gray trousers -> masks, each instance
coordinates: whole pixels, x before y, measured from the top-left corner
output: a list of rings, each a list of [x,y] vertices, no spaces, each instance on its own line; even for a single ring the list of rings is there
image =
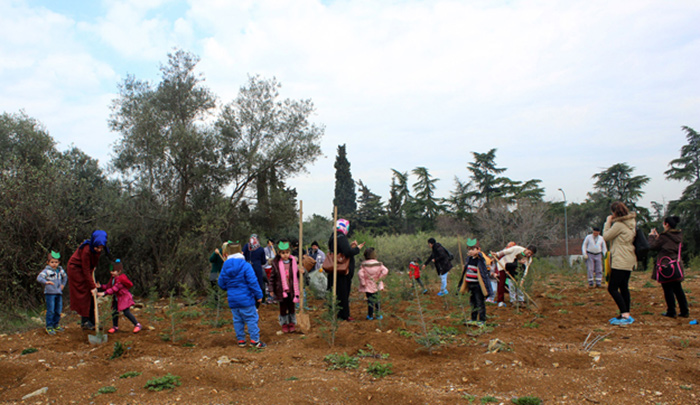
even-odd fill
[[[603,268],[602,257],[602,253],[595,254],[587,253],[588,257],[586,261],[587,268],[588,280],[589,285],[593,285],[594,281],[598,285],[600,285],[602,281]]]

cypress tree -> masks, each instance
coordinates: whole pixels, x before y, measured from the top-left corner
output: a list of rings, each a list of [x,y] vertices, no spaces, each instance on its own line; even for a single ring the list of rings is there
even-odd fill
[[[335,177],[335,191],[333,203],[338,207],[338,213],[339,217],[348,219],[354,216],[356,209],[356,201],[355,182],[353,181],[350,169],[350,163],[347,158],[346,149],[346,144],[338,145],[338,152],[334,166],[336,170]]]

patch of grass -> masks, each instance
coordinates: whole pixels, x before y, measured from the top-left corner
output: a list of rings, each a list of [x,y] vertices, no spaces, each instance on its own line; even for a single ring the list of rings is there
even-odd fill
[[[359,358],[352,356],[350,356],[346,353],[341,354],[333,353],[335,354],[330,354],[324,357],[324,361],[329,364],[328,370],[345,369],[357,369],[359,365]]]
[[[116,392],[117,389],[113,386],[107,386],[99,388],[96,395],[99,395],[112,393]]]
[[[392,363],[382,364],[378,362],[373,362],[367,367],[366,372],[376,378],[382,378],[388,375],[393,373],[392,368]]]
[[[182,317],[190,319],[195,318],[202,316],[202,312],[197,310],[190,310],[188,311],[182,311],[180,314]]]
[[[548,293],[544,295],[546,296],[545,297],[555,300],[561,300],[565,297],[563,295],[559,294],[554,294]],[[483,402],[483,399],[482,400]]]
[[[558,306],[556,307],[562,306],[566,305],[565,304],[561,302],[556,302],[551,305],[556,306]]]
[[[680,340],[680,346],[684,349],[688,348],[690,343],[689,340],[685,339],[681,339],[683,340]]]
[[[196,347],[196,344],[195,343],[187,342],[182,344],[183,347],[191,348]]]
[[[571,304],[574,306],[584,306],[587,304],[584,302],[575,302]]]
[[[461,397],[466,400],[470,403],[474,402],[476,399],[477,398],[473,395],[469,394],[465,394]]]
[[[568,310],[564,309],[560,309],[558,312],[562,314],[568,314],[569,312]]]
[[[592,305],[596,306],[600,306],[604,305],[600,302],[597,302]]]
[[[494,396],[488,395],[481,398],[481,402],[482,404],[491,403],[495,403],[500,402]]]
[[[530,328],[538,328],[540,325],[537,323],[533,321],[531,322],[526,322],[523,326],[523,327]]]
[[[435,325],[434,330],[438,335],[453,336],[461,333],[461,332],[458,328],[450,326],[440,327],[442,326],[436,326]]]
[[[644,288],[654,288],[656,287],[652,282],[648,281],[641,287]]]
[[[294,376],[292,376],[285,379],[287,381],[295,381],[299,380],[299,378]]]
[[[653,315],[653,313],[654,312],[650,311],[646,310],[648,311],[644,311],[640,314],[643,315]]]
[[[413,336],[413,333],[405,329],[399,328],[397,331],[398,334],[403,337],[410,338]]]
[[[359,349],[357,355],[359,358],[368,357],[386,359],[390,356],[386,353],[380,353],[375,350],[370,344],[366,344],[366,350],[364,349]]]
[[[123,379],[136,377],[142,374],[141,372],[133,371],[129,371],[131,372],[127,372],[119,376],[120,379]]]
[[[534,396],[523,396],[525,397],[521,397],[513,399],[512,402],[516,405],[540,405],[544,402],[539,398]]]
[[[680,385],[680,388],[683,390],[692,390],[692,386],[688,385]]]
[[[38,349],[31,347],[29,348],[25,348],[27,349],[22,350],[21,355],[25,355],[33,353],[38,351]]]
[[[113,352],[109,359],[110,360],[116,359],[122,356],[126,350],[126,349],[125,345],[120,342],[115,342],[113,348]]]
[[[180,377],[178,376],[174,376],[169,373],[164,376],[159,378],[154,378],[148,381],[144,387],[152,391],[161,391],[165,389],[173,389],[177,386],[181,386]]]

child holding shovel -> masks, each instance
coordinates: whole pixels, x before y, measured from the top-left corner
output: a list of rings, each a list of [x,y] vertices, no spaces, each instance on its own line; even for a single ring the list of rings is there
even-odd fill
[[[490,295],[492,292],[489,280],[489,272],[487,268],[485,259],[481,251],[480,245],[477,239],[467,239],[467,246],[468,258],[461,276],[458,289],[461,293],[463,282],[466,286],[470,293],[471,315],[471,321],[479,325],[483,325],[486,320],[486,312],[485,297]]]
[[[123,265],[119,258],[111,266],[110,271],[111,279],[107,284],[103,284],[100,288],[103,292],[96,293],[98,297],[102,297],[106,295],[113,295],[112,306],[112,315],[113,327],[107,331],[111,334],[118,332],[118,325],[119,311],[123,312],[124,316],[131,321],[134,326],[133,333],[141,332],[142,326],[136,319],[130,311],[130,307],[134,305],[133,297],[129,290],[134,285],[123,272]]]

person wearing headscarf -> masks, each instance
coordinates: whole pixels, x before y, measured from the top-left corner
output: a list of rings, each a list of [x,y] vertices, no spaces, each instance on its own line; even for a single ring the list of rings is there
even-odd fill
[[[94,279],[94,271],[97,266],[101,253],[105,251],[109,254],[107,247],[107,233],[102,230],[97,230],[92,233],[91,238],[83,241],[68,261],[67,270],[70,298],[70,307],[81,316],[81,326],[86,329],[91,329],[95,327],[94,299],[93,292],[97,292],[97,286]]]
[[[349,301],[352,279],[355,272],[355,263],[354,256],[360,253],[360,249],[364,246],[364,242],[358,245],[357,241],[350,242],[347,236],[349,230],[350,222],[345,219],[338,219],[336,224],[337,234],[337,243],[338,253],[342,253],[345,257],[349,259],[349,270],[347,274],[338,276],[336,287],[337,298],[340,302],[338,317],[343,320],[350,321],[354,320],[350,315]],[[328,273],[328,290],[332,289],[334,276],[332,272]],[[334,252],[334,239],[332,233],[328,243],[329,252]]]
[[[258,236],[257,234],[252,234],[249,239],[248,243],[243,248],[243,253],[246,261],[251,264],[257,277],[260,288],[264,292],[266,291],[265,286],[267,282],[267,278],[265,273],[263,267],[267,262],[264,248],[261,248]]]

